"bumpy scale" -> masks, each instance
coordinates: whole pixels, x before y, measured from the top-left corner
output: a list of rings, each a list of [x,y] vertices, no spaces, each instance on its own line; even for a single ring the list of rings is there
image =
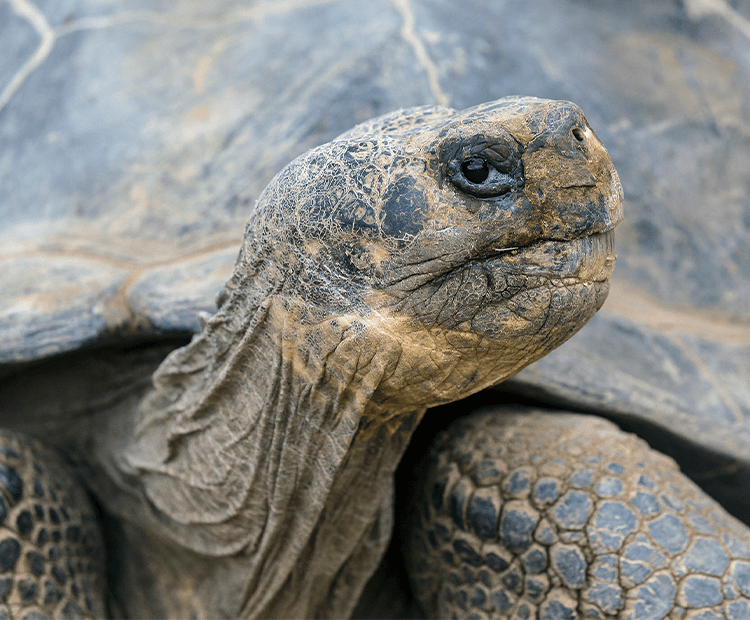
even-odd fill
[[[90,501],[56,454],[32,440],[5,431],[0,434],[0,619],[44,620],[50,618],[103,618],[105,609],[103,599],[104,549],[98,519]]]
[[[675,618],[740,620],[750,618],[750,530],[727,513],[680,472],[673,460],[650,449],[642,439],[622,432],[610,422],[587,416],[553,412],[490,409],[456,422],[436,441],[429,458],[423,494],[414,505],[410,555],[413,587],[427,614],[434,617],[538,619],[542,620],[613,617],[640,620]]]

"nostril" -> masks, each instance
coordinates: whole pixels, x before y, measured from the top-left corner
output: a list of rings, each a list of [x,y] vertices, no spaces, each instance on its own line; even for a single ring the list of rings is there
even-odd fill
[[[584,140],[584,132],[579,128],[577,127],[572,129],[572,133],[574,138],[579,142],[583,142]]]

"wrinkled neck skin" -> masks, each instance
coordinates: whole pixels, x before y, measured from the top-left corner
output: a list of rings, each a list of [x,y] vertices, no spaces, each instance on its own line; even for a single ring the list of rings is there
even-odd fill
[[[115,489],[98,491],[111,512],[166,546],[166,555],[189,549],[187,559],[166,579],[160,556],[152,557],[153,597],[161,601],[157,615],[183,616],[194,611],[201,617],[347,617],[384,552],[392,530],[393,477],[397,465],[426,407],[466,396],[513,374],[570,335],[555,335],[558,324],[540,328],[534,338],[549,339],[548,347],[530,343],[506,354],[475,333],[416,326],[410,319],[388,314],[387,306],[364,317],[354,313],[322,316],[289,294],[276,266],[262,260],[251,269],[256,286],[230,285],[224,305],[189,346],[171,353],[154,377],[155,388],[139,406],[134,424],[112,416],[109,428],[104,428],[98,454]],[[212,562],[222,575],[196,580],[192,557],[201,557],[201,565]],[[190,595],[173,608],[175,581]],[[155,614],[154,608],[135,608],[129,615]],[[141,556],[131,561],[141,566],[146,560]]]
[[[392,521],[392,479],[397,465],[425,406],[381,407],[372,403],[379,386],[396,369],[402,350],[396,339],[367,325],[357,316],[314,316],[309,307],[296,301],[275,265],[261,261],[250,269],[255,286],[238,285],[192,343],[168,357],[154,377],[155,390],[139,405],[134,424],[112,418],[118,429],[104,428],[98,453],[115,488],[102,491],[107,508],[126,521],[144,528],[150,536],[222,563],[229,555],[239,559],[231,588],[224,587],[220,601],[211,607],[211,593],[195,583],[188,588],[201,605],[200,616],[285,617],[347,617],[356,601],[357,594],[376,567],[390,537]],[[158,612],[181,616],[187,609],[164,603]],[[169,601],[174,576],[154,596]],[[191,566],[186,562],[184,579],[190,583]],[[152,570],[158,582],[159,568]]]

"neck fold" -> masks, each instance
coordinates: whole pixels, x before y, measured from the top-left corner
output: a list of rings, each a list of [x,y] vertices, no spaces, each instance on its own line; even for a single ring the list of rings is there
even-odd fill
[[[392,374],[401,352],[395,339],[368,331],[356,316],[312,320],[309,311],[275,291],[259,299],[243,323],[231,318],[242,315],[231,298],[190,345],[170,355],[154,377],[155,389],[141,404],[134,426],[110,453],[115,454],[110,476],[129,495],[130,506],[115,512],[153,534],[203,556],[242,558],[244,589],[237,613],[245,617],[345,616],[357,601],[352,594],[363,587],[382,556],[390,536],[392,520],[392,480],[396,467],[423,410],[399,413],[400,424],[374,425],[365,410],[382,380]]]

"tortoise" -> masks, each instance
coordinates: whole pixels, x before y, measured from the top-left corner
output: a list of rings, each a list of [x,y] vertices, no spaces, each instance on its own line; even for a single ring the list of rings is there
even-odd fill
[[[582,102],[610,147],[629,197],[632,224],[620,226],[626,242],[611,300],[582,333],[554,353],[481,398],[483,403],[517,401],[606,415],[682,460],[682,467],[747,523],[747,423],[748,332],[743,324],[699,311],[720,309],[731,318],[745,318],[749,288],[743,264],[742,173],[744,108],[731,93],[748,89],[731,67],[743,66],[746,43],[733,21],[691,2],[684,7],[642,4],[640,14],[606,5],[533,2],[519,14],[496,3],[456,10],[448,3],[386,2],[291,3],[278,5],[184,7],[172,14],[81,3],[43,8],[19,0],[1,5],[6,83],[0,99],[5,222],[2,326],[3,424],[55,445],[94,495],[95,511],[104,523],[112,616],[347,615],[381,555],[392,528],[388,508],[368,520],[371,538],[343,541],[364,548],[339,574],[326,553],[302,553],[293,571],[283,560],[252,569],[251,525],[231,522],[211,497],[206,527],[193,527],[204,497],[167,526],[152,516],[174,510],[179,484],[166,484],[149,460],[157,451],[159,416],[133,430],[131,417],[158,364],[193,331],[216,331],[213,299],[231,273],[243,222],[270,176],[296,155],[370,117],[391,109],[432,101],[463,109],[517,90]],[[414,587],[426,605],[450,603],[458,615],[489,590],[471,552],[482,529],[470,509],[483,496],[488,517],[506,489],[492,481],[462,498],[459,492],[479,483],[473,461],[483,448],[472,434],[509,433],[524,445],[516,458],[536,459],[521,440],[527,420],[538,419],[545,430],[582,423],[605,442],[629,443],[602,422],[537,413],[519,418],[516,403],[501,418],[471,417],[438,440],[438,470],[421,475],[431,500],[406,511],[424,532],[403,535],[413,549]],[[3,580],[5,603],[45,602],[68,614],[87,612],[85,598],[73,591],[97,579],[94,563],[78,559],[58,577],[31,544],[57,520],[73,519],[69,542],[98,555],[93,516],[75,489],[60,509],[48,505],[62,466],[41,445],[7,434],[4,470],[7,503],[19,543],[0,541],[0,559],[20,568],[16,584]],[[548,545],[553,589],[543,613],[570,613],[571,597],[578,592],[581,614],[601,613],[616,596],[602,577],[608,558],[585,556],[599,600],[575,583],[578,561],[570,531]],[[726,615],[741,617],[745,600],[743,532],[662,460],[649,454],[642,459],[655,463],[722,521],[732,543],[723,542]],[[639,618],[679,612],[680,607],[713,605],[717,577],[704,567],[671,598],[665,571],[642,564],[638,568],[671,606],[634,608]],[[455,566],[436,573],[455,580],[456,567],[470,572],[461,588],[424,579],[424,552],[437,532],[433,519],[466,529],[447,546]],[[382,467],[392,472],[409,433],[418,416],[401,416],[361,429],[364,439],[389,443]],[[383,135],[454,114],[444,109],[421,109],[359,126],[358,134],[382,146]],[[347,539],[331,524],[304,538],[304,515],[292,510],[277,514],[284,545],[323,544],[326,535]],[[512,581],[537,557],[539,541],[525,538],[487,558],[496,567],[516,556],[499,574]],[[673,553],[689,564],[699,541],[702,559],[722,558],[709,537],[675,505],[661,506],[694,537]],[[358,478],[358,486],[339,479],[334,510],[350,502],[379,506],[390,485]],[[200,412],[174,435],[162,473],[181,464],[177,448],[191,445],[206,418]],[[676,63],[696,77],[702,99],[694,104],[690,88],[663,79]],[[461,514],[438,518],[433,489],[442,487]],[[172,362],[190,354],[171,355],[155,379],[164,393],[174,378]],[[307,293],[321,303],[352,303],[311,282]],[[589,488],[617,488],[617,472],[602,470]],[[504,594],[520,615],[534,600],[518,599],[515,585]],[[225,309],[241,288],[234,277],[219,298]],[[367,343],[353,326],[351,361]],[[421,406],[459,397],[431,390]],[[205,476],[219,475],[221,462],[198,461]],[[366,252],[345,256],[358,269],[368,268]],[[480,23],[511,25],[501,40]],[[395,194],[416,201],[415,187],[404,181]],[[547,40],[568,47],[552,63]],[[448,409],[447,418],[469,411],[475,400]],[[522,193],[520,168],[504,171]],[[649,590],[629,583],[635,605]],[[700,145],[700,158],[685,157],[685,144]],[[506,260],[514,260],[514,246],[495,246]],[[89,596],[90,612],[98,616],[104,603]],[[528,593],[539,587],[539,573],[529,573]],[[530,486],[508,502],[529,502]],[[457,171],[440,191],[462,184]],[[356,511],[338,515],[355,528]],[[366,390],[352,390],[346,398],[365,399]],[[279,79],[290,66],[299,68],[290,80]],[[333,468],[336,459],[320,459],[315,466]],[[17,473],[26,471],[31,482],[19,486]],[[351,450],[347,463],[369,457]],[[49,162],[44,176],[35,172],[39,161]],[[207,346],[200,336],[186,352]],[[136,447],[116,445],[137,436]],[[34,477],[52,481],[37,490]],[[32,508],[23,502],[40,490]],[[368,611],[367,595],[355,613]],[[644,89],[631,88],[636,73]],[[707,206],[716,217],[703,223]],[[233,480],[248,485],[251,474]]]

